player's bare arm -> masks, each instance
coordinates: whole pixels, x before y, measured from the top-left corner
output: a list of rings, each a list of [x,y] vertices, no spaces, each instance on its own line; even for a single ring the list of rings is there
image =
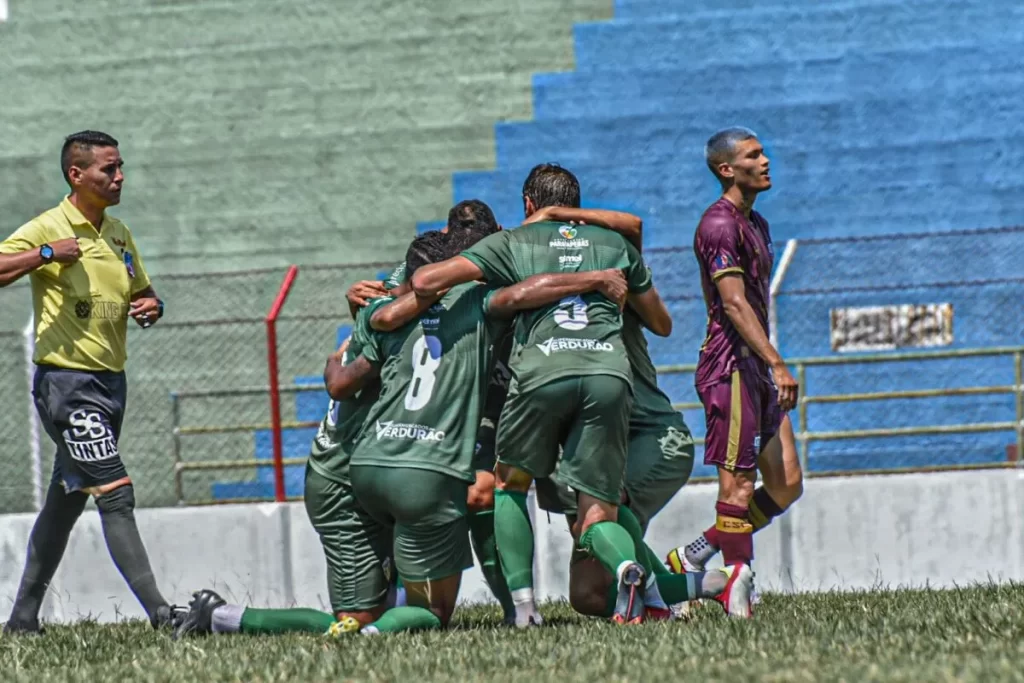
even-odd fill
[[[350,313],[354,320],[359,308],[365,307],[370,299],[386,296],[388,292],[384,285],[384,282],[375,280],[358,281],[350,287],[346,294],[346,298],[349,304]]]
[[[350,398],[363,388],[368,382],[378,377],[380,368],[361,355],[346,365],[343,361],[344,350],[329,356],[324,373],[324,380],[327,391],[330,397],[335,400],[345,400]]]
[[[483,279],[483,272],[479,267],[464,257],[456,256],[439,263],[430,264],[417,269],[411,279],[411,285],[416,294],[422,297],[431,297],[454,286],[475,280]]]
[[[402,295],[392,302],[382,307],[373,313],[370,322],[372,328],[377,331],[386,332],[397,330],[417,318],[424,313],[441,298],[441,293],[430,297],[422,297],[411,291]]]
[[[588,209],[558,206],[549,206],[535,212],[526,219],[525,224],[546,221],[553,221],[572,222],[592,225],[613,231],[621,235],[638,249],[642,250],[642,231],[643,223],[641,217],[625,212],[600,209]]]
[[[657,336],[666,337],[671,335],[673,327],[673,321],[671,315],[656,288],[652,287],[641,294],[630,294],[628,298],[628,304],[640,317],[644,326]]]
[[[75,237],[55,241],[48,245],[42,245],[19,253],[7,254],[0,254],[0,287],[5,287],[51,261],[64,264],[73,264],[81,257],[81,250]],[[52,255],[48,258],[44,257],[43,246],[49,246],[52,250]]]
[[[565,274],[544,274],[532,276],[520,283],[500,289],[491,298],[487,312],[497,318],[513,318],[519,311],[536,309],[558,301],[566,297],[589,292],[598,292],[621,307],[624,303],[627,292],[626,280],[621,270],[615,269]]]
[[[789,411],[795,406],[798,395],[798,387],[781,356],[768,339],[753,309],[745,297],[743,278],[737,274],[727,274],[718,278],[715,283],[722,300],[725,313],[737,331],[754,352],[771,368],[773,378],[779,393],[779,404],[782,410]]]

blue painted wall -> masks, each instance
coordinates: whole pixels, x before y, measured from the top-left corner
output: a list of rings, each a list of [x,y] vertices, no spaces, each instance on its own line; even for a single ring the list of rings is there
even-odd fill
[[[1024,225],[1024,192],[1015,141],[1024,131],[1024,4],[1011,0],[858,0],[824,3],[802,0],[617,0],[614,20],[575,27],[576,71],[534,76],[533,120],[496,125],[496,169],[454,174],[454,200],[477,197],[489,203],[504,226],[516,226],[522,217],[520,187],[529,169],[538,161],[557,161],[578,173],[587,205],[632,210],[644,216],[647,257],[676,320],[673,338],[650,340],[656,363],[694,363],[704,331],[705,315],[691,242],[700,214],[719,192],[702,159],[703,144],[714,129],[738,123],[759,132],[773,160],[774,189],[758,202],[772,226],[778,256],[786,239],[803,239],[779,300],[779,339],[786,357],[830,355],[829,309],[841,306],[950,302],[954,307],[954,348],[1024,343],[1024,230],[978,230]],[[811,469],[823,470],[910,466],[1004,460],[1012,432],[954,437],[923,437],[814,443],[811,449]],[[812,393],[1011,384],[1014,374],[1009,359],[813,368],[807,378]],[[1014,406],[1009,396],[810,406],[810,428],[832,430],[1012,420]],[[691,375],[663,375],[662,383],[676,401],[695,401]],[[685,412],[696,436],[704,435],[701,411]],[[861,239],[839,242],[817,240],[851,236]],[[441,227],[425,221],[419,230]]]

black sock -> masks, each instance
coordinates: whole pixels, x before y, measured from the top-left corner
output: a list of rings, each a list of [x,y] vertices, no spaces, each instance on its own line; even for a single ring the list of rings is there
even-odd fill
[[[128,484],[100,496],[96,500],[100,513],[103,530],[108,549],[116,566],[151,619],[155,618],[157,608],[168,605],[157,587],[145,547],[139,533],[134,515],[135,499],[132,485]]]
[[[26,562],[11,616],[11,621],[20,624],[30,625],[35,624],[47,589],[61,560],[74,525],[83,510],[89,495],[81,491],[67,494],[59,483],[51,483],[43,506],[34,525],[30,536]]]

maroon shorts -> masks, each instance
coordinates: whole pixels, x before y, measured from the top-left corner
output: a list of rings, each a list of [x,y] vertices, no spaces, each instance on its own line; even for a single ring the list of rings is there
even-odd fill
[[[706,430],[704,463],[719,466],[731,471],[756,469],[759,453],[779,429],[781,418],[776,389],[769,379],[754,372],[735,370],[729,380],[698,387],[697,391],[705,410]]]

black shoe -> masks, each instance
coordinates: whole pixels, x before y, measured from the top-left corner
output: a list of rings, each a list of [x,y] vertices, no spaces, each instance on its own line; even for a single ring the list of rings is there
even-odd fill
[[[3,630],[4,635],[11,636],[40,636],[45,634],[45,629],[40,626],[38,620],[28,621],[17,621],[12,619],[5,624]]]
[[[165,628],[176,629],[180,624],[188,612],[187,608],[175,605],[161,605],[150,618],[151,626],[157,630]]]
[[[174,640],[190,635],[207,635],[212,633],[212,616],[215,609],[226,604],[219,594],[208,589],[193,593],[193,598],[189,605],[187,613],[181,618],[174,631]]]

